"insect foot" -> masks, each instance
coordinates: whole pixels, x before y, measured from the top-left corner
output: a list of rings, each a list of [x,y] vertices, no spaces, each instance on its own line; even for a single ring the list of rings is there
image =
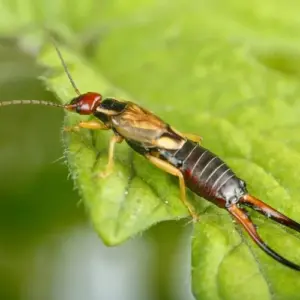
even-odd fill
[[[109,168],[106,169],[106,170],[97,174],[97,178],[98,177],[103,179],[106,178],[112,174],[113,172],[112,168],[107,169]]]
[[[80,131],[80,127],[78,126],[74,126],[70,127],[64,127],[63,130],[65,132],[79,132]]]

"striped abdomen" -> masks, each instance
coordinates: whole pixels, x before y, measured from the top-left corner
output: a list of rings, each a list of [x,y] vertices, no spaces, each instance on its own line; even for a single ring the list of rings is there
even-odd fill
[[[188,140],[179,150],[175,151],[160,150],[161,157],[179,169],[184,176],[187,187],[202,197],[213,202],[222,207],[238,201],[247,191],[244,182],[238,178],[235,174],[221,159],[211,152],[198,144]]]

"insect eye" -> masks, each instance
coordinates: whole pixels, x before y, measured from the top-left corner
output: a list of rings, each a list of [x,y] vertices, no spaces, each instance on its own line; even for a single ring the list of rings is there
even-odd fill
[[[81,105],[77,105],[76,108],[76,112],[79,113],[81,112]]]

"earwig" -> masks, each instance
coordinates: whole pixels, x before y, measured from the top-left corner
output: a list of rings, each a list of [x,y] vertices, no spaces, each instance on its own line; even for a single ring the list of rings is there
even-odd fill
[[[235,175],[229,166],[216,155],[200,145],[202,137],[192,134],[184,134],[177,131],[154,114],[134,103],[127,101],[122,101],[112,98],[103,98],[101,94],[92,92],[81,94],[75,84],[69,72],[66,64],[58,48],[54,46],[69,80],[78,96],[72,99],[69,104],[62,105],[40,100],[16,100],[0,102],[0,106],[19,104],[35,104],[59,107],[83,115],[93,115],[95,119],[79,123],[75,128],[84,128],[94,130],[113,130],[113,135],[109,146],[108,161],[105,171],[99,175],[103,177],[108,176],[113,170],[115,144],[124,141],[136,152],[143,156],[156,166],[170,174],[179,177],[180,198],[195,221],[199,218],[196,211],[186,198],[186,187],[201,197],[228,211],[231,216],[242,225],[253,241],[267,254],[280,263],[295,270],[300,271],[300,266],[284,258],[268,246],[262,239],[258,233],[256,227],[248,215],[246,207],[250,207],[265,216],[295,231],[300,232],[300,224],[282,214],[270,206],[248,193],[245,182]]]

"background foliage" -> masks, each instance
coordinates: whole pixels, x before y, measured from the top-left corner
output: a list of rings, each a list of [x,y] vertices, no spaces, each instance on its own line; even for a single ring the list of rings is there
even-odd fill
[[[291,1],[237,1],[179,1],[175,3],[156,1],[6,1],[1,0],[0,30],[4,45],[1,49],[1,94],[5,99],[18,98],[46,98],[53,101],[53,94],[44,92],[43,84],[34,78],[43,74],[46,84],[64,103],[75,95],[64,74],[46,33],[45,28],[56,36],[75,80],[81,91],[95,90],[104,94],[133,100],[157,113],[179,130],[201,134],[204,138],[204,145],[225,159],[238,175],[247,181],[250,192],[292,217],[299,220],[299,126],[299,54],[297,2]],[[61,232],[82,224],[82,207],[76,208],[77,194],[72,192],[72,183],[68,181],[66,167],[59,163],[50,163],[63,154],[59,142],[62,113],[51,109],[31,107],[12,108],[1,109],[2,135],[1,147],[2,209],[4,262],[2,262],[6,297],[17,298],[22,292],[18,289],[6,287],[23,285],[37,257],[37,249],[48,242],[49,236],[60,235],[64,238]],[[177,198],[177,181],[149,165],[122,145],[117,150],[117,173],[102,182],[94,182],[93,172],[102,169],[109,135],[84,133],[65,136],[69,161],[76,177],[77,184],[97,232],[107,244],[117,244],[160,220],[179,219],[187,214]],[[194,297],[200,299],[299,299],[300,275],[280,265],[261,253],[225,213],[190,194],[190,199],[196,203],[202,220],[193,228],[192,257],[192,281]],[[175,286],[166,284],[174,267],[182,264],[174,259],[174,249],[186,257],[189,253],[176,246],[186,221],[162,225],[146,235],[146,240],[156,239],[157,254],[155,271],[145,271],[149,281],[149,274],[157,274],[145,290],[150,299],[187,299],[189,292],[176,292]],[[300,252],[299,238],[269,221],[254,217],[264,238],[274,248],[291,259],[299,262]],[[74,122],[79,119],[72,114],[65,122]],[[99,151],[101,159],[92,170]],[[183,280],[188,290],[188,274]],[[48,298],[52,299],[53,292],[47,292]],[[44,74],[41,65],[49,71]],[[36,289],[37,279],[31,288]]]

